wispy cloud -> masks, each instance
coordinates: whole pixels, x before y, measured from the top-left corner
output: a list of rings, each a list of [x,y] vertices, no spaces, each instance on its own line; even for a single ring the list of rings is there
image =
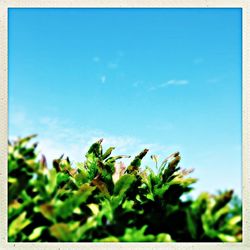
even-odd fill
[[[114,152],[115,155],[130,155],[133,157],[146,148],[150,150],[148,155],[144,159],[144,165],[152,164],[150,157],[151,154],[158,154],[163,158],[174,151],[179,150],[177,145],[168,146],[159,144],[154,142],[149,142],[139,138],[124,134],[114,134],[108,133],[99,129],[86,127],[87,126],[79,126],[70,121],[62,120],[55,117],[43,117],[32,121],[27,131],[24,123],[17,125],[16,123],[16,129],[13,128],[15,122],[14,113],[11,114],[10,119],[11,132],[10,137],[11,139],[16,138],[13,136],[26,136],[33,133],[37,133],[38,135],[37,141],[39,142],[38,149],[41,153],[45,155],[50,165],[52,164],[52,160],[59,157],[63,154],[71,159],[75,163],[84,161],[85,155],[90,145],[101,138],[104,139],[103,144],[104,150],[111,146],[115,146],[116,148]],[[132,159],[124,159],[125,164],[129,163]]]
[[[184,79],[177,80],[175,79],[171,79],[163,83],[156,85],[150,85],[152,86],[148,87],[148,91],[152,91],[163,88],[173,85],[182,86],[189,84],[189,81]]]
[[[106,75],[102,75],[100,79],[102,83],[105,83],[107,79]]]
[[[190,82],[187,80],[178,80],[172,79],[170,80],[169,80],[166,82],[159,85],[159,87],[165,87],[169,85],[186,85]]]

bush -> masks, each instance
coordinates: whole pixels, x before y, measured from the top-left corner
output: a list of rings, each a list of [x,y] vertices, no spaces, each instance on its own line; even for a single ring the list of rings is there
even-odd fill
[[[233,195],[232,190],[215,195],[203,193],[196,199],[187,196],[192,189],[192,184],[196,182],[196,179],[188,177],[190,170],[182,170],[178,165],[181,158],[179,153],[172,154],[159,165],[156,155],[151,157],[156,166],[157,172],[147,167],[141,171],[141,161],[148,152],[147,148],[134,158],[127,168],[123,163],[116,163],[125,156],[110,156],[114,148],[112,147],[103,152],[101,139],[92,145],[86,155],[85,163],[79,163],[73,167],[69,159],[62,156],[53,161],[53,168],[47,168],[46,158],[42,156],[40,160],[36,150],[37,144],[31,144],[31,139],[35,136],[30,136],[9,143],[8,166],[8,239],[12,242],[26,241],[47,242],[186,242],[236,242],[242,240],[242,228],[241,205]]]

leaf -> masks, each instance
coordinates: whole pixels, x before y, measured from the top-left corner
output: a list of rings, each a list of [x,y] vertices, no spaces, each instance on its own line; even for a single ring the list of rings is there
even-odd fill
[[[188,230],[192,238],[192,239],[196,239],[197,237],[197,227],[196,223],[194,223],[195,220],[193,215],[191,211],[189,210],[186,211],[187,217],[187,224]]]
[[[126,199],[123,203],[122,208],[125,210],[129,211],[133,211],[134,210],[133,207],[135,203],[133,200],[128,200]]]
[[[69,181],[70,177],[68,174],[61,172],[59,172],[56,177],[56,182],[58,186],[62,183],[64,183],[68,181]]]
[[[161,233],[156,236],[156,240],[154,241],[159,242],[173,242],[172,238],[171,238],[170,234],[162,233]]]
[[[154,201],[154,195],[152,193],[148,193],[146,196],[146,198],[152,201]]]
[[[52,194],[54,191],[57,185],[57,173],[56,169],[52,168],[48,173],[48,184],[46,186],[46,190],[48,194]]]
[[[93,153],[86,155],[87,159],[86,164],[86,166],[88,170],[89,181],[90,180],[92,180],[98,173],[98,157],[97,159]]]
[[[140,166],[141,165],[141,161],[147,153],[149,151],[148,149],[144,149],[141,153],[136,156],[127,168],[125,172],[129,174],[137,174]]]
[[[74,209],[79,206],[83,203],[87,201],[88,197],[92,194],[93,190],[95,190],[95,187],[91,187],[90,185],[86,183],[81,186],[79,190],[74,193],[75,194],[71,196],[66,200],[64,201],[62,205],[61,205],[56,208],[56,212],[57,216],[61,217],[65,219],[71,215],[72,215]]]
[[[213,208],[212,211],[212,213],[214,213],[225,206],[228,202],[229,203],[232,198],[233,192],[233,190],[229,190],[218,197],[217,196],[216,203]]]
[[[87,205],[91,210],[93,214],[93,215],[97,215],[99,212],[99,206],[96,204],[92,203]]]
[[[98,225],[102,226],[106,224],[111,224],[113,220],[114,216],[113,209],[114,208],[109,200],[105,199],[101,202],[101,203],[99,211],[97,215],[96,216],[96,220]]]
[[[147,227],[145,224],[141,229],[133,228],[126,228],[125,233],[121,238],[120,236],[121,241],[130,242],[142,242],[153,241],[155,238],[152,234],[144,235],[145,231],[146,231]]]
[[[74,178],[78,187],[79,187],[83,184],[88,182],[88,176],[87,172],[81,171],[80,173],[76,174]]]
[[[108,237],[96,240],[94,241],[99,242],[119,242],[119,239],[114,236],[108,236]]]
[[[218,238],[222,240],[224,242],[237,242],[237,238],[233,236],[225,234],[220,233],[219,235],[218,233]]]
[[[156,166],[155,164],[157,170],[158,168],[158,156],[156,155],[151,155],[151,159],[155,162]]]
[[[87,220],[82,226],[78,227],[78,228],[75,233],[75,237],[76,241],[79,241],[85,238],[85,235],[87,231],[92,229],[93,230],[97,225],[97,221],[95,217],[92,216],[87,219]]]
[[[112,195],[117,196],[121,196],[125,195],[126,191],[130,188],[132,184],[136,179],[134,175],[128,174],[126,174],[122,176],[116,183],[114,189],[114,194]]]
[[[105,197],[109,198],[110,196],[106,183],[101,180],[100,176],[97,176],[97,177],[93,179],[91,183],[96,186],[99,190]]]
[[[116,161],[124,156],[110,156],[114,148],[112,146],[102,155],[102,140],[96,142],[86,155],[86,162],[76,164],[75,168],[67,157],[63,160],[63,156],[53,161],[53,169],[47,167],[46,158],[39,156],[36,152],[36,144],[29,144],[31,136],[9,143],[8,162],[8,215],[9,233],[8,238],[9,242],[24,241],[32,241],[43,242],[54,241],[63,242],[67,241],[94,242],[143,242],[150,241],[157,242],[192,241],[197,242],[212,241],[237,242],[242,241],[242,207],[241,200],[232,197],[233,191],[222,192],[215,196],[205,192],[195,199],[188,195],[196,179],[186,177],[190,171],[180,169],[178,165],[180,158],[179,152],[174,153],[164,161],[158,169],[146,167],[142,172],[140,168],[143,157],[147,154],[147,149],[136,156],[127,169],[124,175],[125,165],[114,174]],[[158,159],[152,155],[153,165],[158,165]]]
[[[51,234],[51,235],[60,241],[68,242],[72,241],[72,233],[69,229],[69,226],[67,224],[63,223],[57,223],[50,227],[49,230]]]
[[[15,220],[13,220],[9,227],[8,232],[8,236],[11,237],[19,233],[20,232],[27,226],[31,223],[31,220],[26,218],[27,212],[26,211],[22,212]]]
[[[154,191],[153,190],[155,196],[160,196],[158,197],[162,198],[166,191],[169,189],[170,185],[168,184],[166,184],[158,188],[155,188]]]
[[[33,241],[38,239],[41,235],[42,233],[46,228],[46,226],[41,226],[36,228],[35,228],[29,236],[28,239],[29,241]]]
[[[110,149],[109,147],[103,155],[102,156],[103,161],[104,160],[110,156],[112,152],[115,148],[116,147],[110,147]]]
[[[230,226],[234,226],[240,222],[241,222],[242,219],[241,215],[239,215],[232,217],[228,222],[228,223]]]
[[[53,222],[55,221],[55,217],[54,208],[53,206],[47,203],[45,204],[40,205],[39,210],[45,218]]]
[[[88,151],[86,155],[87,158],[89,156],[87,155],[93,154],[95,157],[100,158],[102,155],[102,147],[101,142],[102,144],[103,139],[101,139],[99,140],[91,145],[91,146]]]
[[[23,138],[18,141],[18,144],[23,146],[27,143],[32,139],[38,136],[36,135],[38,134],[33,134],[29,136]]]

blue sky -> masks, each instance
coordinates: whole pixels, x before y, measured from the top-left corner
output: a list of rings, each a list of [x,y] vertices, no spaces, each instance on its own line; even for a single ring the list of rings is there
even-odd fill
[[[41,151],[51,159],[64,152],[76,161],[81,161],[88,145],[96,139],[103,137],[106,146],[115,145],[117,153],[135,154],[147,146],[152,154],[158,154],[162,159],[174,151],[180,150],[182,157],[182,167],[195,168],[194,177],[198,177],[197,192],[206,190],[213,192],[219,189],[234,188],[239,195],[241,191],[241,28],[241,9],[9,9],[9,137],[24,136],[31,133],[37,133]],[[145,160],[145,164],[150,162],[149,154]]]

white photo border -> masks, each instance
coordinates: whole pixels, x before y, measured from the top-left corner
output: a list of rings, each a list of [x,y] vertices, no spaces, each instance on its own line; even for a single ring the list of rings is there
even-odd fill
[[[53,249],[82,249],[82,248],[94,250],[104,249],[128,249],[139,250],[147,248],[152,250],[157,249],[184,250],[194,249],[207,250],[212,248],[217,250],[222,249],[234,250],[235,249],[250,250],[250,151],[250,64],[249,60],[250,54],[249,50],[250,40],[250,1],[245,0],[141,0],[1,0],[0,5],[0,189],[1,193],[0,200],[0,249],[34,249],[38,250]],[[7,233],[8,226],[7,213],[7,168],[8,134],[8,8],[241,8],[242,10],[242,167],[242,190],[243,212],[243,241],[238,243],[142,243],[9,243]]]

